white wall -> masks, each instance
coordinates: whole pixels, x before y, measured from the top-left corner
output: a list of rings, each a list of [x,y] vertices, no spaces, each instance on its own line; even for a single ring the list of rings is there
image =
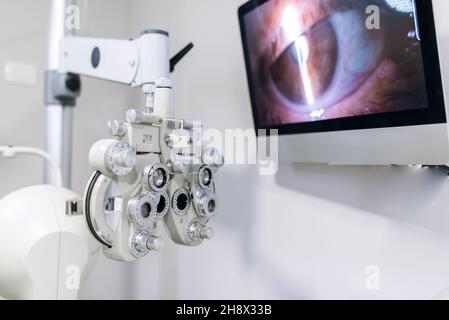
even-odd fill
[[[1,73],[0,84],[0,144],[10,144],[43,146],[43,131],[42,80],[35,86],[27,87],[9,86],[4,81],[3,73],[5,61],[12,60],[38,66],[41,73],[45,58],[44,44],[46,37],[46,26],[43,22],[47,20],[48,2],[18,0],[20,1],[0,1],[0,8],[1,26],[0,31],[0,69]],[[13,162],[0,159],[0,170],[1,180],[8,183],[0,183],[0,191],[1,195],[27,185],[41,182],[43,163],[36,164],[36,160],[26,158],[22,158]]]
[[[217,225],[217,239],[200,248],[192,249],[177,248],[179,266],[177,298],[283,298],[287,299],[308,298],[431,298],[449,286],[449,184],[447,177],[411,169],[314,166],[283,164],[276,177],[258,177],[256,167],[228,167],[220,173],[218,184],[222,206]],[[135,33],[150,23],[170,30],[173,53],[190,40],[197,46],[190,56],[181,63],[175,74],[178,115],[203,119],[207,127],[220,128],[250,128],[252,124],[237,17],[237,7],[245,1],[233,0],[170,0],[133,0],[131,4],[131,31]],[[365,268],[375,264],[381,269],[381,291],[368,291],[365,285],[366,277]],[[441,0],[438,12],[447,12],[449,5]],[[443,48],[443,57],[447,57],[447,49]]]
[[[152,256],[134,264],[123,264],[102,259],[82,291],[82,298],[207,298],[313,298],[430,298],[449,286],[449,215],[445,212],[449,199],[449,185],[446,177],[412,169],[345,167],[283,164],[275,177],[259,177],[255,167],[228,167],[222,170],[218,179],[221,213],[216,222],[217,239],[198,248],[181,248],[170,245],[160,256]],[[236,11],[242,0],[89,0],[87,35],[124,38],[136,36],[142,29],[154,27],[166,28],[170,33],[173,54],[190,40],[196,44],[195,50],[178,66],[175,74],[177,111],[179,116],[204,120],[206,126],[216,128],[250,128],[252,124]],[[90,174],[87,164],[87,152],[92,142],[106,136],[105,120],[120,119],[127,108],[142,102],[138,91],[99,81],[83,79],[83,95],[75,111],[75,125],[73,188],[81,194]],[[49,1],[19,0],[0,1],[0,71],[7,60],[16,60],[38,66],[41,73],[45,67],[45,46]],[[43,147],[43,124],[42,81],[32,88],[6,85],[0,76],[0,144],[22,144]],[[0,195],[26,185],[40,183],[42,164],[35,160],[23,159],[13,162],[0,159]],[[381,269],[381,291],[368,291],[365,286],[365,267],[377,264]],[[449,2],[440,6],[439,14],[449,10]],[[449,49],[443,47],[443,56],[447,57]]]

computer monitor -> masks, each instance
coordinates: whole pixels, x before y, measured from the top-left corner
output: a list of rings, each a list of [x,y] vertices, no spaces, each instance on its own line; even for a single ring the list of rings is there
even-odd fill
[[[281,157],[292,161],[343,164],[449,164],[449,143],[445,102],[438,47],[437,12],[449,8],[442,0],[259,0],[246,3],[238,9],[255,129],[276,129],[280,138]]]

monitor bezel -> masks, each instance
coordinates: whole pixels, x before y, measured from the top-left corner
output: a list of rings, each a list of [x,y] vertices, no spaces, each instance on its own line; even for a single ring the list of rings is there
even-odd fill
[[[271,0],[252,0],[239,7],[238,14],[244,55],[254,123],[257,135],[260,130],[277,130],[279,135],[285,135],[342,131],[402,127],[422,125],[442,124],[447,123],[447,118],[437,39],[432,0],[416,0],[417,19],[420,33],[427,93],[429,106],[426,108],[351,117],[300,123],[272,125],[262,125],[259,121],[258,110],[255,93],[248,46],[245,25],[245,16],[253,10]]]

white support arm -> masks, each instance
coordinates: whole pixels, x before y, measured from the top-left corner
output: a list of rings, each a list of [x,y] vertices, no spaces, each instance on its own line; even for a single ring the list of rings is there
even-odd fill
[[[55,180],[55,185],[63,188],[63,177],[62,172],[58,164],[48,153],[38,149],[27,147],[0,146],[0,153],[6,158],[15,158],[18,154],[26,155],[30,155],[39,157],[43,159],[49,163],[54,172]]]
[[[61,52],[59,72],[69,72],[100,79],[126,84],[135,87],[147,84],[154,84],[159,78],[169,78],[170,72],[168,45],[168,33],[158,30],[150,30],[143,33],[138,39],[132,40],[121,40],[75,37],[66,37],[61,40]]]

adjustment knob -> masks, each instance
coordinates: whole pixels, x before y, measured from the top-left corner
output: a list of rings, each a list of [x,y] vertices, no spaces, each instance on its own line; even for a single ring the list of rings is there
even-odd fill
[[[133,236],[131,240],[131,253],[137,258],[141,258],[148,254],[149,251],[146,244],[148,239],[151,235],[150,231],[147,229],[142,228],[144,229],[139,229]]]
[[[114,137],[121,137],[125,135],[127,131],[126,127],[124,123],[120,121],[114,120],[115,121],[110,121],[108,122],[109,134]]]
[[[153,251],[160,251],[163,247],[163,240],[160,238],[156,236],[151,236],[147,239],[146,244],[146,246],[148,250]]]
[[[137,161],[135,152],[130,150],[126,150],[118,152],[114,156],[114,161],[121,167],[125,169],[131,169],[135,166]]]
[[[144,122],[145,118],[145,113],[141,111],[132,109],[130,110],[128,110],[126,114],[126,120],[131,123],[135,124],[139,124]]]
[[[210,227],[205,226],[201,227],[199,234],[201,239],[204,239],[211,240],[214,238],[215,234],[215,230],[211,227]]]
[[[147,251],[146,243],[146,239],[147,239],[146,235],[142,232],[136,236],[135,247],[135,248],[138,252],[142,252],[142,253]]]
[[[137,258],[141,258],[148,254],[151,251],[158,251],[163,248],[163,243],[162,239],[157,236],[153,235],[149,229],[145,228],[141,228],[135,232],[131,239],[131,247],[130,245],[131,253]]]
[[[95,143],[90,150],[89,155],[89,163],[92,169],[96,170],[109,177],[118,176],[125,176],[131,173],[134,169],[137,162],[137,154],[133,147],[128,144],[129,143],[108,139],[110,140],[101,140]]]
[[[214,238],[215,232],[213,228],[207,226],[207,220],[202,218],[197,218],[192,220],[189,224],[187,228],[187,241],[188,245],[193,246],[197,246],[201,244],[203,240],[210,240]]]
[[[225,161],[223,155],[218,149],[214,148],[207,148],[202,151],[202,161],[206,164],[210,166],[212,166],[218,169],[219,168],[223,166]]]

